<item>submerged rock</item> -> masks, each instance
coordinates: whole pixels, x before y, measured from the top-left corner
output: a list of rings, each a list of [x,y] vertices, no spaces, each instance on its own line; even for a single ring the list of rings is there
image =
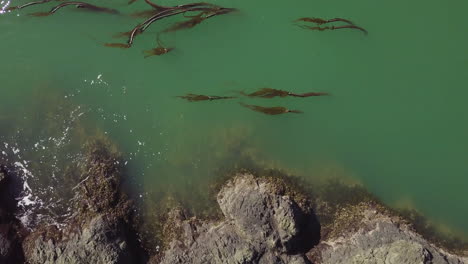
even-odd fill
[[[164,254],[162,263],[273,263],[295,263],[300,264],[309,263],[303,254],[307,251],[302,242],[306,236],[309,241],[315,241],[318,237],[318,226],[310,227],[316,222],[313,216],[301,209],[291,197],[283,195],[267,179],[255,178],[251,175],[240,175],[227,184],[219,193],[217,199],[225,219],[219,222],[200,222],[195,219],[184,219],[179,216],[178,221],[170,221],[179,234],[171,243],[169,248]]]
[[[310,260],[315,263],[330,264],[363,263],[376,264],[380,263],[385,264],[457,264],[468,263],[468,259],[460,257],[450,254],[426,241],[423,237],[412,230],[411,226],[400,218],[392,215],[386,211],[366,203],[362,203],[357,206],[344,209],[335,217],[334,230],[334,234],[321,242],[307,254]],[[351,224],[354,228],[348,228]]]

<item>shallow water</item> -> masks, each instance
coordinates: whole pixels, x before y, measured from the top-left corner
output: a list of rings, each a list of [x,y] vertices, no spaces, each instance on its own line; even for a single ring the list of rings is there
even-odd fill
[[[163,43],[176,49],[167,55],[144,59],[142,51],[155,47],[156,32],[182,17],[166,19],[137,38],[133,47],[127,50],[103,47],[102,43],[120,41],[112,38],[113,34],[130,30],[141,20],[129,17],[130,12],[148,9],[142,1],[128,7],[124,1],[101,1],[94,4],[120,9],[125,15],[95,14],[67,7],[48,17],[30,17],[26,13],[49,10],[54,4],[40,5],[23,10],[0,14],[1,51],[0,76],[1,84],[0,127],[3,155],[18,162],[30,171],[31,193],[42,191],[45,181],[51,192],[62,183],[49,180],[62,170],[33,170],[38,157],[43,157],[53,169],[74,159],[81,143],[71,142],[72,134],[80,138],[86,136],[80,126],[95,127],[115,140],[124,152],[130,179],[148,199],[168,190],[180,192],[188,199],[206,191],[203,187],[216,176],[214,170],[247,155],[268,166],[283,168],[313,180],[330,176],[350,177],[359,181],[390,205],[413,206],[438,223],[458,232],[468,234],[468,198],[465,193],[468,182],[468,113],[465,102],[468,92],[467,22],[464,18],[468,2],[460,0],[445,2],[431,0],[379,2],[367,0],[353,2],[341,0],[326,2],[298,0],[294,2],[270,1],[213,1],[222,6],[239,8],[240,12],[212,18],[192,29],[163,35]],[[235,90],[253,91],[264,86],[300,93],[319,91],[332,93],[329,97],[264,99],[241,98],[233,100],[191,103],[175,97],[187,93],[214,95],[236,95]],[[292,20],[303,17],[344,17],[367,29],[369,36],[353,30],[310,31],[294,26]],[[237,102],[267,106],[285,106],[305,113],[267,116],[242,107]],[[4,7],[24,2],[0,2]],[[161,4],[174,5],[176,1],[165,1]]]

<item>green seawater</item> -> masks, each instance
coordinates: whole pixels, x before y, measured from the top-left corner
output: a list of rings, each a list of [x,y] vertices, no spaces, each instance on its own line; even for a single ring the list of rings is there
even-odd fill
[[[100,14],[67,7],[48,17],[30,17],[28,13],[49,10],[56,2],[0,14],[0,150],[29,166],[31,173],[37,178],[48,179],[55,170],[36,172],[31,164],[39,162],[27,157],[41,156],[40,151],[67,145],[61,153],[48,158],[63,163],[72,158],[64,154],[78,149],[80,145],[68,145],[67,139],[78,120],[105,133],[118,144],[126,159],[129,181],[142,190],[142,199],[151,199],[170,190],[182,193],[187,200],[196,199],[196,193],[205,191],[204,187],[216,180],[215,169],[236,161],[241,155],[249,155],[264,166],[285,169],[312,180],[330,176],[350,178],[360,182],[390,206],[410,205],[433,221],[459,234],[468,234],[468,107],[468,21],[466,17],[468,2],[463,0],[327,1],[304,0],[282,1],[217,0],[211,3],[240,9],[237,13],[214,17],[191,29],[162,35],[163,44],[176,49],[162,56],[144,59],[142,51],[156,47],[156,33],[172,23],[183,20],[181,16],[169,18],[155,24],[136,40],[131,49],[104,48],[103,43],[126,41],[112,38],[114,34],[131,30],[141,19],[129,17],[129,13],[149,9],[142,0],[128,7],[125,1],[92,1],[97,5],[119,9],[123,15]],[[302,93],[314,91],[331,93],[328,97],[258,99],[241,97],[233,100],[190,103],[174,96],[190,93],[213,95],[238,95],[236,91],[254,92],[262,86]],[[368,30],[368,36],[357,30],[311,31],[296,27],[292,21],[300,17],[347,18]],[[237,102],[265,106],[285,106],[305,113],[269,116],[243,108]],[[15,5],[24,1],[1,1],[3,7]],[[165,0],[159,4],[174,5],[188,2]],[[57,181],[53,187],[60,188],[61,182]],[[51,168],[59,165],[49,161]],[[50,120],[57,121],[52,129]]]

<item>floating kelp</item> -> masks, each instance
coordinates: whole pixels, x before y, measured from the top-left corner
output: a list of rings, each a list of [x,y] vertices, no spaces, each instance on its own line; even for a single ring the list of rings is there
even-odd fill
[[[303,17],[305,18],[300,18],[295,21],[297,22],[301,21],[306,22],[311,22],[320,25],[328,23],[337,22],[343,22],[347,23],[351,25],[354,25],[354,23],[346,19],[340,18],[336,18],[325,20],[327,19],[317,18],[313,18]]]
[[[224,8],[205,3],[194,3],[165,9],[152,16],[132,29],[132,31],[128,32],[120,33],[116,35],[117,37],[124,36],[128,36],[127,44],[115,43],[109,43],[103,44],[107,47],[127,48],[131,47],[136,36],[143,33],[153,23],[161,19],[189,12],[196,11],[202,12],[197,16],[188,21],[177,24],[172,28],[166,30],[169,31],[173,31],[192,27],[200,23],[205,19],[218,15],[230,13],[236,9],[230,8]],[[206,5],[204,7],[199,7],[200,4]],[[211,7],[206,7],[207,4]],[[159,51],[163,51],[160,48]]]
[[[22,9],[29,6],[40,4],[46,3],[51,1],[53,0],[42,0],[40,1],[35,1],[31,2],[18,6],[13,6],[6,9],[6,11],[9,11],[18,9]]]
[[[364,28],[354,25],[335,26],[325,27],[313,27],[305,25],[300,25],[300,27],[311,30],[323,31],[328,30],[347,29],[356,29],[361,31],[365,34],[367,35],[369,33]]]
[[[263,88],[255,92],[248,94],[241,92],[240,93],[246,96],[253,97],[269,98],[278,97],[284,97],[288,96],[301,97],[320,96],[329,95],[328,93],[322,92],[312,92],[300,94],[298,94],[282,90],[279,90],[271,88]]]
[[[349,20],[341,18],[337,18],[329,19],[303,17],[296,20],[294,21],[297,22],[311,22],[316,24],[319,25],[319,26],[315,26],[314,27],[306,25],[298,25],[299,27],[311,30],[323,31],[328,30],[344,29],[347,28],[353,29],[357,29],[363,32],[367,35],[368,33],[364,28],[357,26],[352,22]],[[318,27],[321,25],[330,23],[334,23],[332,22],[343,22],[348,24],[346,25],[340,26],[336,26]]]
[[[48,12],[42,12],[32,13],[28,15],[35,16],[46,16],[54,14],[55,12],[64,7],[72,5],[76,6],[76,8],[82,8],[93,11],[107,13],[114,14],[118,14],[119,12],[118,10],[102,7],[96,6],[88,3],[75,1],[70,1],[72,2],[66,2],[58,5],[53,8]]]
[[[184,8],[173,10],[169,10],[163,11],[155,15],[144,22],[142,24],[144,25],[140,28],[141,32],[145,31],[151,24],[158,20],[168,17],[183,13],[185,13],[193,11],[200,11],[205,14],[209,14],[204,18],[214,17],[212,16],[223,14],[227,14],[237,9],[230,8],[216,7],[184,7]]]
[[[155,10],[144,10],[146,11],[141,11],[132,13],[130,16],[137,18],[146,18],[150,17],[159,13],[159,11]]]
[[[150,10],[147,10],[133,13],[131,16],[136,17],[144,17],[144,18],[156,15],[161,12],[168,11],[172,11],[179,10],[187,8],[193,8],[197,7],[202,8],[214,8],[218,7],[219,9],[219,6],[212,4],[203,2],[180,5],[172,7],[166,6],[161,6],[147,0],[144,1],[154,9]]]
[[[128,39],[127,44],[117,43],[107,43],[103,45],[107,47],[112,47],[127,48],[131,47],[136,36],[140,34],[152,23],[163,18],[168,17],[182,13],[186,12],[187,10],[186,9],[173,12],[171,10],[160,12],[134,27],[130,32],[120,33],[117,36],[128,35]]]
[[[165,54],[173,50],[175,48],[167,48],[159,46],[155,48],[154,49],[142,51],[146,54],[144,57],[147,58],[151,56],[157,56]]]
[[[223,96],[213,96],[201,95],[193,94],[189,93],[184,96],[175,96],[179,98],[185,99],[191,102],[200,101],[208,101],[224,99],[232,99],[237,97]]]
[[[276,115],[288,113],[303,113],[302,111],[296,110],[291,110],[284,107],[276,106],[278,107],[264,107],[260,106],[252,105],[245,104],[240,102],[239,104],[254,111],[259,112],[270,115]]]
[[[276,97],[285,97],[289,95],[289,92],[286,91],[269,88],[263,88],[255,92],[248,94],[241,92],[240,93],[246,96],[253,97],[271,98]]]
[[[199,24],[204,20],[207,18],[203,17],[203,13],[200,13],[200,14],[193,17],[192,18],[192,19],[186,21],[180,22],[175,23],[174,25],[162,31],[164,33],[172,32],[184,29],[194,28],[193,27]]]
[[[144,51],[142,52],[146,54],[145,57],[146,58],[147,58],[151,56],[159,56],[167,53],[173,50],[174,48],[171,47],[167,48],[163,46],[159,38],[159,34],[157,38],[157,42],[158,46],[156,48],[149,50]]]
[[[184,29],[190,29],[204,21],[204,20],[212,17],[217,15],[226,14],[234,11],[237,9],[229,8],[225,8],[215,7],[213,8],[208,9],[202,8],[198,8],[192,11],[195,11],[202,10],[200,11],[203,11],[196,15],[192,16],[183,16],[191,18],[190,20],[179,22],[168,28],[163,31],[163,33],[172,32]]]
[[[120,48],[130,48],[130,45],[122,43],[106,43],[103,45],[107,47]]]
[[[172,10],[188,8],[195,7],[210,7],[208,8],[216,7],[220,7],[211,3],[201,2],[186,4],[174,6],[164,6],[158,5],[153,2],[152,2],[149,0],[145,0],[145,2],[156,10],[159,11]]]
[[[289,96],[299,97],[303,97],[320,96],[327,96],[331,94],[324,92],[311,92],[307,93],[299,94],[289,93]]]

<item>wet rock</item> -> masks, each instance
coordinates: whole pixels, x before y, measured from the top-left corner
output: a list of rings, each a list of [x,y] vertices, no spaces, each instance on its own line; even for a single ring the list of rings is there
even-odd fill
[[[305,221],[305,216],[299,207],[290,197],[274,194],[274,186],[265,180],[257,180],[250,176],[239,177],[225,186],[218,195],[218,202],[223,213],[226,219],[234,223],[237,227],[251,242],[259,247],[275,248],[285,252],[294,251],[294,241],[299,234],[299,224]]]
[[[29,249],[26,253],[28,262],[32,264],[53,263],[59,264],[72,263],[131,263],[132,256],[127,245],[127,239],[124,227],[117,224],[109,222],[105,217],[100,215],[92,219],[88,225],[79,232],[72,234],[68,234],[69,238],[56,241],[51,236],[43,235],[35,236],[35,239],[28,241],[29,245]]]
[[[308,215],[289,197],[278,193],[275,186],[264,179],[258,179],[250,175],[239,175],[226,185],[218,194],[218,202],[225,218],[222,222],[198,222],[194,219],[189,219],[178,221],[169,221],[176,225],[180,235],[171,242],[169,249],[165,252],[162,263],[278,263],[295,263],[299,264],[308,263],[304,256],[303,252],[298,252],[301,247],[298,243],[305,236],[310,236],[310,240],[314,240],[313,236],[318,232],[311,233],[304,223],[308,222]]]
[[[81,169],[81,180],[75,188],[76,194],[73,205],[73,214],[67,221],[59,227],[54,225],[40,227],[26,238],[23,245],[26,261],[32,264],[46,263],[50,264],[71,263],[104,263],[108,264],[131,263],[139,263],[144,262],[145,254],[140,248],[133,227],[133,215],[134,209],[132,204],[120,190],[120,178],[122,171],[120,156],[110,149],[109,145],[103,142],[97,141],[88,146],[86,157]]]
[[[447,263],[460,264],[464,263],[468,260],[450,254],[440,249],[429,243],[423,238],[412,230],[410,226],[400,219],[389,214],[375,209],[371,206],[367,204],[362,204],[354,208],[341,211],[342,215],[336,217],[335,227],[338,231],[339,226],[351,224],[342,222],[352,219],[359,219],[357,222],[353,223],[354,227],[353,231],[348,231],[351,229],[344,229],[339,233],[323,241],[307,254],[310,260],[314,263],[331,264],[360,263],[379,264],[377,263],[392,264],[414,264],[418,263],[425,264],[449,264]]]

